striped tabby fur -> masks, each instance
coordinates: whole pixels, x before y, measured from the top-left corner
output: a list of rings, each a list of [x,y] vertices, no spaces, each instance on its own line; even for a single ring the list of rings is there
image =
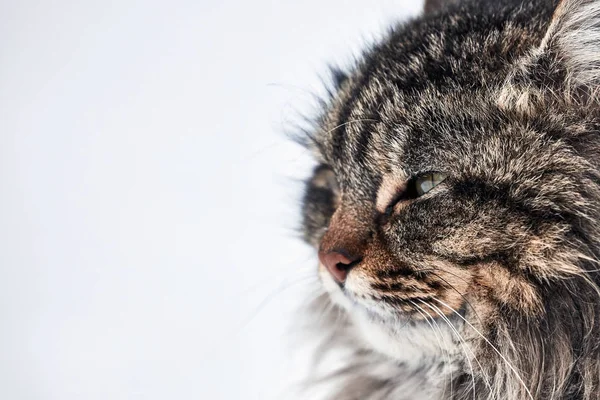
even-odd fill
[[[449,1],[428,1],[424,16],[393,28],[385,40],[368,50],[349,71],[335,73],[337,85],[306,141],[319,164],[307,186],[303,207],[305,240],[323,251],[344,247],[361,256],[343,285],[336,284],[323,265],[318,265],[324,292],[313,304],[317,335],[323,339],[321,353],[340,351],[342,364],[323,378],[333,389],[329,399],[343,400],[362,399],[600,399],[600,117],[600,1],[580,0],[515,0]],[[398,197],[418,176],[433,171],[448,175],[442,184],[420,197]]]

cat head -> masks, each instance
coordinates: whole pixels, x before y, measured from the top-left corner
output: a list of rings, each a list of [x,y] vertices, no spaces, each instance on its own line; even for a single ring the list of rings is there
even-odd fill
[[[369,324],[396,333],[408,322],[415,323],[431,318],[450,318],[461,331],[476,330],[473,340],[484,353],[487,341],[508,354],[520,340],[529,347],[545,333],[558,332],[569,342],[555,345],[572,361],[576,352],[586,346],[583,332],[597,332],[598,287],[596,274],[599,233],[600,167],[600,1],[564,0],[557,5],[547,2],[531,2],[521,5],[508,2],[490,2],[495,18],[477,14],[478,4],[467,2],[394,29],[386,40],[370,49],[340,82],[307,141],[319,164],[307,184],[303,210],[305,239],[319,252],[319,273],[329,296],[358,324]],[[529,365],[513,353],[514,363],[523,371],[547,368],[538,359]],[[552,370],[548,373],[565,381],[568,372]]]

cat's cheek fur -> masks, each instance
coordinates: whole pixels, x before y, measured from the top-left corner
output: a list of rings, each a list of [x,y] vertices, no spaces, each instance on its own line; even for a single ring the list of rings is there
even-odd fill
[[[534,317],[541,316],[543,312],[543,306],[541,298],[537,288],[532,283],[521,277],[512,273],[505,268],[495,263],[490,263],[477,267],[478,271],[474,280],[482,298],[490,298],[512,312],[521,314],[528,317]]]

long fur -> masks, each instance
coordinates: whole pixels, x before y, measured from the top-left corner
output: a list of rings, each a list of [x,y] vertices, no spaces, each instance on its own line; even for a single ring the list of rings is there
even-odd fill
[[[393,28],[386,39],[372,48],[347,72],[336,72],[337,85],[306,142],[320,165],[307,183],[303,209],[305,240],[323,252],[345,250],[360,257],[343,284],[336,284],[322,264],[319,268],[323,289],[308,314],[318,317],[312,329],[321,342],[318,359],[335,359],[337,366],[310,382],[331,387],[330,399],[481,399],[555,399],[590,400],[600,398],[600,56],[600,1],[583,0],[428,2],[425,16]],[[441,185],[423,196],[407,198],[407,186],[429,171],[440,171],[448,176]]]

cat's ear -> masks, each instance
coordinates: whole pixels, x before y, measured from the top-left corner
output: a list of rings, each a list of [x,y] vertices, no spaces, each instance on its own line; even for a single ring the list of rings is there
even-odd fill
[[[425,0],[424,7],[424,14],[428,15],[431,14],[436,13],[442,10],[448,6],[454,4],[460,3],[460,0]]]
[[[516,108],[521,111],[528,112],[553,95],[555,100],[582,105],[600,104],[600,0],[561,0],[554,12],[546,33],[539,46],[534,49],[526,56],[517,62],[500,93],[499,104]]]
[[[565,83],[570,90],[596,90],[600,85],[600,1],[594,0],[562,0],[556,8],[547,32],[541,44],[539,51],[554,61],[558,63],[557,67],[564,75]]]

